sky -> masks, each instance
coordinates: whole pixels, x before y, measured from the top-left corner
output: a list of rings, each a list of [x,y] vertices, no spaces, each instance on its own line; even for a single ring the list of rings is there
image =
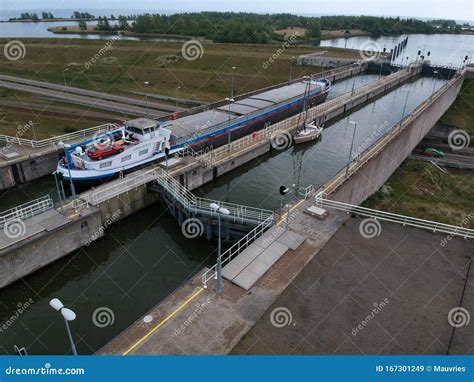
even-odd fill
[[[392,16],[451,19],[459,20],[474,21],[474,0],[323,0],[219,0],[141,0],[137,1],[129,0],[83,0],[79,1],[71,0],[0,0],[0,10],[61,9],[104,9],[104,13],[114,9],[127,9],[146,10],[157,13],[162,11],[242,11],[264,13],[276,13],[283,12],[303,14],[331,14]]]

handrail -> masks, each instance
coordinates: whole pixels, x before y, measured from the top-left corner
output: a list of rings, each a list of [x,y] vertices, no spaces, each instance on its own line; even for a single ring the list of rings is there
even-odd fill
[[[4,227],[10,222],[18,219],[23,220],[30,218],[46,211],[53,208],[54,204],[52,198],[48,195],[47,195],[34,200],[23,204],[8,210],[0,216],[0,228]]]
[[[28,146],[34,148],[42,148],[50,146],[56,148],[59,142],[68,142],[94,134],[101,131],[108,131],[113,130],[119,128],[119,125],[114,123],[107,123],[105,124],[85,129],[79,131],[58,136],[55,137],[37,141],[31,140],[26,139],[15,136],[0,135],[0,142],[5,142],[10,145],[13,144]]]
[[[434,232],[441,232],[456,236],[460,236],[466,238],[474,238],[474,229],[470,229],[463,227],[411,217],[403,215],[377,210],[332,200],[325,198],[323,194],[320,193],[315,196],[316,204],[321,207],[333,208],[339,210],[373,218],[409,226],[431,230]]]
[[[222,266],[226,265],[229,262],[243,250],[246,248],[264,233],[273,223],[273,217],[268,217],[246,235],[233,245],[226,251],[221,255],[222,262]],[[205,289],[207,286],[207,282],[216,277],[217,264],[215,264],[202,275],[202,282]]]
[[[155,178],[158,183],[162,187],[189,212],[197,214],[204,214],[213,217],[217,217],[217,212],[211,208],[211,204],[215,203],[222,207],[226,208],[230,212],[229,215],[220,215],[223,220],[231,220],[235,222],[258,224],[270,217],[273,217],[273,211],[248,206],[202,198],[194,196],[187,188],[182,185],[174,178],[161,169],[161,171],[155,170]]]

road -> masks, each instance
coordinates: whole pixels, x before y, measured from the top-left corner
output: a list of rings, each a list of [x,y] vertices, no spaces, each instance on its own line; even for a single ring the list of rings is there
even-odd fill
[[[72,103],[112,111],[139,116],[145,116],[148,108],[150,118],[162,116],[168,112],[173,112],[181,109],[172,106],[150,101],[146,102],[142,100],[82,89],[72,87],[31,80],[8,76],[0,75],[0,86],[7,88],[43,95],[58,101]]]

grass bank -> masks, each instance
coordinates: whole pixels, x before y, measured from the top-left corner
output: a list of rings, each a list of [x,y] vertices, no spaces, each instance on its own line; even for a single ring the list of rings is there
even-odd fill
[[[458,127],[467,131],[469,134],[474,135],[474,79],[464,81],[462,88],[455,101],[441,119],[442,122],[456,125]]]
[[[279,45],[205,44],[196,60],[186,60],[182,53],[183,44],[151,41],[110,41],[99,40],[89,41],[57,39],[22,40],[26,50],[25,58],[16,61],[0,60],[0,72],[11,75],[62,84],[64,81],[63,72],[70,86],[131,96],[130,91],[144,91],[144,81],[150,82],[149,92],[175,97],[178,86],[178,97],[207,102],[215,101],[228,96],[233,71],[234,73],[235,94],[240,94],[286,81],[289,76],[291,57],[324,49],[309,47],[283,47]],[[330,55],[359,58],[357,51],[323,48],[330,51]],[[293,66],[293,77],[305,75],[313,72],[317,72],[318,68]]]
[[[396,171],[379,191],[364,202],[363,206],[410,216],[455,225],[462,225],[469,228],[474,228],[474,181],[474,172],[449,169],[450,174],[445,174],[436,168],[428,162],[412,160],[406,160]]]

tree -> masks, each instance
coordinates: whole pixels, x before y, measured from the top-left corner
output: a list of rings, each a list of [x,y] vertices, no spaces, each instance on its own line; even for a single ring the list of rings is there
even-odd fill
[[[118,18],[118,29],[120,30],[124,30],[128,29],[129,25],[128,26],[128,21],[126,16],[119,15]]]
[[[34,22],[38,22],[39,20],[39,18],[37,14],[35,13],[34,12],[31,16],[32,21]]]
[[[86,21],[82,20],[80,20],[78,24],[80,30],[82,31],[86,31],[87,29],[87,25]]]
[[[310,29],[310,37],[315,38],[321,38],[321,24],[319,20],[315,20],[311,22]]]

